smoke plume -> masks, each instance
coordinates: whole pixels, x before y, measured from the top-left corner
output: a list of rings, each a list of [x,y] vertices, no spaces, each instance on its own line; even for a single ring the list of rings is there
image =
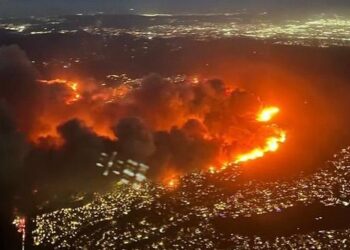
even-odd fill
[[[44,80],[36,70],[31,62],[19,47],[9,46],[0,49],[0,97],[5,109],[12,119],[5,115],[1,116],[1,136],[5,138],[0,150],[6,156],[10,151],[15,160],[6,160],[1,166],[3,171],[8,173],[10,169],[22,169],[22,176],[27,176],[22,186],[29,185],[34,189],[45,189],[48,193],[51,188],[60,189],[85,189],[92,188],[102,180],[101,175],[94,166],[100,153],[118,151],[121,158],[140,161],[150,165],[150,178],[160,179],[170,170],[179,174],[196,169],[205,169],[212,165],[217,165],[233,160],[236,154],[251,150],[254,146],[262,146],[265,138],[275,134],[276,128],[257,122],[255,118],[262,105],[259,99],[255,95],[225,83],[219,79],[191,81],[187,79],[176,82],[170,79],[155,75],[146,76],[138,86],[132,88],[128,86],[104,87],[83,80],[69,79]]]

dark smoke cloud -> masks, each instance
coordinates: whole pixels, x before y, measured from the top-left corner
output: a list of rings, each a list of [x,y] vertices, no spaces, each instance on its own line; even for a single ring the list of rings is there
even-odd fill
[[[41,143],[35,145],[29,154],[27,161],[27,175],[33,182],[34,186],[44,186],[49,189],[58,190],[80,190],[80,191],[97,189],[102,180],[101,175],[95,165],[96,162],[101,152],[114,150],[113,149],[115,143],[105,138],[98,136],[92,129],[88,127],[81,121],[75,119],[66,122],[57,128],[58,132],[63,140],[63,144],[58,147],[54,145],[47,144],[45,140]]]
[[[153,154],[155,150],[154,140],[153,135],[151,130],[146,127],[146,126],[140,119],[132,117],[133,118],[125,118],[121,120],[118,124],[115,129],[115,133],[118,138],[118,144],[120,148],[121,153],[126,157],[130,157],[137,160],[146,160],[149,156]]]
[[[144,79],[142,86],[132,94],[133,103],[128,107],[127,113],[130,113],[135,116],[143,118],[146,123],[153,128],[169,128],[175,124],[179,123],[188,112],[188,106],[186,106],[193,97],[192,94],[187,86],[176,86],[169,81],[157,75],[150,75]]]
[[[27,144],[24,136],[18,131],[6,104],[2,101],[0,101],[0,191],[1,195],[0,218],[0,228],[1,232],[9,232],[8,226],[11,222],[13,208],[16,204],[14,198],[18,190],[18,180],[21,179],[20,173],[23,169],[25,156],[28,150],[28,144]],[[5,241],[0,240],[0,247],[3,249],[11,249],[10,243],[7,240]]]
[[[62,167],[67,163],[73,166],[68,166],[69,169],[73,168],[74,166],[81,167],[90,163],[96,161],[98,154],[103,151],[103,139],[97,135],[89,128],[84,125],[81,121],[77,120],[71,120],[61,125],[57,128],[59,133],[62,137],[64,141],[64,145],[60,148],[61,154]],[[83,171],[85,169],[79,169]]]
[[[237,150],[240,140],[252,136],[256,131],[256,124],[250,122],[255,120],[255,114],[261,106],[261,102],[256,96],[239,89],[232,91],[233,87],[227,85],[220,79],[206,80],[198,84],[191,84],[187,82],[174,84],[158,75],[151,75],[144,78],[140,88],[135,90],[129,95],[127,104],[118,108],[123,110],[121,118],[115,128],[115,133],[118,138],[117,144],[123,156],[144,161],[151,166],[152,176],[156,177],[169,168],[177,170],[183,173],[198,168],[206,168],[211,164],[218,163],[218,156],[223,155],[228,152],[223,152],[223,142],[227,144],[225,151]]]
[[[166,167],[178,170],[181,174],[197,168],[207,167],[209,162],[213,162],[219,151],[219,144],[214,141],[206,140],[198,136],[197,132],[194,133],[190,131],[188,125],[184,125],[187,127],[181,129],[173,127],[170,132],[157,132],[155,135],[155,141],[157,149],[151,160],[151,165],[159,168],[152,169],[154,175],[156,175],[163,172]]]
[[[4,103],[0,101],[0,181],[1,187],[8,191],[3,193],[3,195],[7,195],[9,192],[13,194],[11,190],[15,189],[15,181],[23,165],[24,159],[27,152],[28,148],[25,138],[17,129],[15,124],[8,109]]]
[[[196,138],[203,138],[208,132],[207,128],[198,120],[196,119],[189,119],[184,125],[182,129],[183,132],[187,137],[195,139]]]
[[[34,109],[36,97],[32,89],[35,88],[35,71],[26,57],[24,52],[20,50],[17,46],[0,47],[0,191],[2,195],[1,218],[1,226],[8,222],[13,207],[14,197],[19,190],[18,180],[21,180],[21,174],[24,168],[26,156],[30,148],[25,138],[25,135],[20,132],[19,125],[27,129],[32,124],[32,113]]]
[[[11,110],[16,118],[17,125],[22,131],[30,131],[36,113],[41,109],[40,98],[40,89],[36,81],[37,73],[31,62],[27,57],[24,51],[23,51],[16,45],[5,47],[0,47],[0,99],[6,102],[10,106]]]
[[[1,79],[2,97],[12,108],[11,112],[15,114],[17,128],[27,134],[44,129],[52,121],[64,123],[57,125],[57,132],[64,144],[58,148],[51,144],[50,138],[42,138],[31,150],[26,163],[41,178],[32,177],[40,183],[46,180],[58,179],[85,170],[87,174],[95,173],[92,167],[99,153],[106,150],[118,150],[122,157],[146,162],[152,166],[153,177],[169,166],[185,172],[195,168],[202,168],[215,161],[220,151],[220,144],[225,136],[226,143],[234,147],[239,139],[252,133],[247,128],[248,124],[244,115],[255,113],[257,107],[260,103],[257,98],[243,91],[227,91],[232,88],[219,79],[207,80],[198,84],[180,83],[176,84],[158,75],[152,75],[145,77],[140,87],[129,94],[125,103],[118,103],[102,106],[91,99],[93,93],[86,92],[83,99],[68,108],[63,101],[70,94],[65,86],[61,84],[39,84],[36,80],[39,76],[24,52],[15,46],[2,48],[2,64]],[[94,132],[95,126],[89,128],[84,123],[86,117],[96,125],[103,123],[109,124],[118,139],[113,141],[100,137]],[[217,141],[211,137],[220,138]]]
[[[205,80],[199,83],[183,82],[175,83],[158,75],[152,75],[145,77],[140,87],[130,92],[123,100],[108,104],[96,101],[93,97],[96,87],[82,93],[82,99],[71,105],[67,105],[64,100],[72,94],[67,86],[57,83],[44,84],[37,81],[40,77],[33,65],[22,50],[16,46],[0,48],[0,98],[2,102],[0,116],[0,160],[2,176],[12,175],[7,180],[7,186],[11,186],[12,193],[31,199],[33,190],[39,190],[40,197],[46,197],[67,191],[92,191],[106,186],[110,182],[103,178],[95,164],[101,152],[118,151],[120,157],[140,161],[150,165],[150,177],[158,179],[165,170],[172,169],[180,173],[207,167],[218,162],[218,158],[237,149],[244,139],[251,137],[257,130],[256,125],[250,121],[261,104],[258,98],[242,90],[236,90],[219,79]],[[60,139],[58,143],[50,137],[42,137],[39,141],[31,142],[31,134],[53,124]],[[99,126],[105,128],[109,126],[111,134],[115,133],[116,139],[106,138],[99,135]],[[3,177],[2,184],[6,181]]]

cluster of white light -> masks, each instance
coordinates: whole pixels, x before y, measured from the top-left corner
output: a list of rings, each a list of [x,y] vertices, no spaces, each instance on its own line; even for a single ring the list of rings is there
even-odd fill
[[[170,21],[154,25],[138,27],[137,26],[128,28],[96,26],[89,26],[77,25],[67,29],[67,25],[63,25],[67,20],[63,18],[55,18],[44,20],[38,20],[51,24],[50,28],[40,25],[21,23],[23,24],[14,23],[10,20],[0,22],[0,28],[4,28],[10,30],[20,32],[27,32],[32,35],[50,33],[74,33],[80,30],[98,35],[117,36],[125,33],[151,40],[156,37],[168,38],[189,36],[202,40],[215,38],[236,37],[249,37],[257,39],[269,39],[275,43],[290,44],[328,46],[336,45],[339,46],[350,46],[350,19],[346,16],[322,15],[312,16],[308,18],[292,19],[288,19],[281,21],[275,21],[267,15],[258,15],[247,21],[244,13],[237,13],[234,15],[229,15],[221,16],[222,20],[214,22],[212,18],[198,22],[195,16],[190,17],[172,16]],[[159,18],[157,16],[147,16],[152,19]]]
[[[330,162],[330,166],[319,170],[313,174],[288,181],[261,182],[253,181],[241,183],[236,181],[241,170],[239,166],[228,166],[226,170],[218,173],[205,173],[197,172],[184,176],[181,180],[178,188],[169,192],[163,188],[148,184],[136,189],[129,186],[119,187],[111,194],[99,197],[84,207],[72,209],[64,209],[48,214],[38,216],[35,221],[36,229],[33,233],[36,244],[52,244],[58,248],[67,248],[82,249],[86,248],[103,249],[143,248],[166,249],[197,249],[214,248],[219,243],[225,242],[236,248],[249,249],[283,249],[289,246],[295,249],[306,249],[312,247],[319,249],[345,249],[349,247],[350,229],[317,231],[306,234],[295,234],[287,237],[277,236],[273,239],[266,240],[259,237],[235,234],[226,235],[217,230],[213,224],[213,218],[229,218],[233,219],[271,213],[279,213],[298,204],[306,207],[316,202],[327,206],[348,207],[350,203],[350,147],[339,153],[334,160]],[[224,186],[236,185],[233,191]],[[322,217],[316,216],[315,220],[322,221]]]
[[[100,157],[99,162],[96,163],[96,166],[104,169],[103,174],[104,176],[108,176],[110,172],[114,174],[120,178],[119,183],[124,184],[135,183],[139,183],[143,182],[147,180],[146,176],[149,166],[142,163],[139,163],[133,160],[129,159],[125,161],[118,159],[117,158],[118,153],[115,151],[110,155],[104,152],[101,153]]]
[[[189,36],[202,40],[213,38],[234,37],[249,37],[259,39],[269,39],[275,43],[304,45],[307,46],[315,45],[323,47],[334,45],[341,46],[350,46],[350,32],[348,28],[350,24],[350,19],[344,16],[332,17],[316,16],[305,20],[299,20],[293,19],[275,23],[274,22],[257,18],[248,23],[236,17],[234,21],[226,20],[226,22],[204,22],[192,24],[185,24],[178,19],[181,22],[176,22],[172,24],[164,24],[154,25],[140,29],[136,28],[128,29],[112,28],[114,27],[102,28],[86,27],[85,31],[96,34],[104,34],[119,35],[123,33],[128,33],[140,37],[151,39],[155,37],[163,37],[167,38]]]

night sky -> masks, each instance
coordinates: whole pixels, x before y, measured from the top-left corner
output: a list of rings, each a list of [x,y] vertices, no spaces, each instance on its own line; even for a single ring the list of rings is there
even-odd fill
[[[76,0],[72,1],[64,0],[6,0],[0,0],[0,17],[17,16],[45,16],[67,14],[73,14],[78,12],[89,13],[98,12],[119,13],[126,14],[131,13],[135,14],[146,13],[188,13],[231,12],[243,9],[262,11],[271,10],[280,12],[287,11],[289,12],[293,10],[297,13],[306,11],[329,12],[342,12],[350,10],[350,1],[346,0],[243,0],[176,0],[117,0]]]

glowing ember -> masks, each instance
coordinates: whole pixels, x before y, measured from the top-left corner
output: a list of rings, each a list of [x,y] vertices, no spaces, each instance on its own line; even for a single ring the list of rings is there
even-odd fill
[[[163,173],[161,178],[160,178],[162,185],[168,189],[176,189],[179,185],[179,180],[181,175],[182,177],[182,173],[178,172],[175,170],[171,168],[167,169],[166,169],[164,173]]]
[[[208,172],[212,174],[216,173],[217,171],[216,167],[212,166],[211,165],[208,169]]]
[[[267,122],[271,120],[276,114],[280,112],[280,109],[277,107],[265,107],[257,116],[257,121],[262,122]]]
[[[166,183],[166,184],[169,189],[173,189],[177,188],[178,184],[179,186],[179,182],[178,178],[174,178],[176,177],[172,178]]]
[[[192,83],[195,84],[199,84],[200,82],[200,80],[198,76],[193,76],[191,80]]]

